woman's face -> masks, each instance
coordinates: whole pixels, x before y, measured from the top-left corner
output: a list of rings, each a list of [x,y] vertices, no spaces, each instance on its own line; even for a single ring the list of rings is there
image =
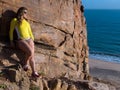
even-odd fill
[[[23,18],[26,19],[27,19],[27,10],[24,10],[23,13]]]

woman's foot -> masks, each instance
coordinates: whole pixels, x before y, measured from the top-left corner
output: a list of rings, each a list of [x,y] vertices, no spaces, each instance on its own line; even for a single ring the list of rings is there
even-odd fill
[[[30,68],[29,67],[28,65],[24,65],[23,67],[24,71],[26,71]]]
[[[36,72],[33,72],[32,75],[32,77],[36,78],[40,77],[40,74]]]

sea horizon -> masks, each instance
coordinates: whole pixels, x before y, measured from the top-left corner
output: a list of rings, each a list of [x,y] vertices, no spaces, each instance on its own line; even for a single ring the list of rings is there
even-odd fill
[[[94,9],[88,8],[90,9],[85,9],[85,11],[88,10],[120,10],[120,9],[111,9],[113,8],[109,9],[103,9],[99,8],[101,9],[94,8],[96,9],[92,8]]]

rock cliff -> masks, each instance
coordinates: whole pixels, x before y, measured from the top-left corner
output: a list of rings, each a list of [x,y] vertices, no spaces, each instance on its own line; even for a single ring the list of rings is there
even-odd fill
[[[90,78],[89,74],[88,55],[87,34],[86,29],[86,25],[84,17],[83,12],[84,11],[82,6],[80,0],[0,0],[0,69],[0,84],[0,88],[4,89],[8,88],[8,90],[63,90],[79,90],[81,87],[81,90],[94,90],[91,84],[87,84],[89,83],[89,81],[85,81],[83,80],[88,80]],[[29,19],[35,39],[35,52],[36,68],[39,72],[43,74],[44,79],[38,79],[35,83],[35,81],[31,79],[30,75],[31,71],[27,72],[24,72],[19,64],[20,60],[24,59],[24,55],[20,50],[16,49],[11,49],[9,46],[9,37],[8,35],[10,22],[13,17],[14,17],[17,10],[20,6],[24,6],[28,8]],[[81,81],[75,81],[76,79]],[[14,83],[11,82],[16,82]]]
[[[88,65],[88,49],[87,42],[86,29],[83,14],[83,12],[81,12],[81,4],[79,0],[27,0],[29,1],[23,0],[11,0],[13,1],[5,0],[1,0],[0,3],[0,37],[1,41],[6,41],[7,43],[8,37],[9,27],[10,21],[14,16],[17,9],[22,6],[26,6],[27,7],[29,11],[28,13],[31,26],[35,37],[36,49],[36,53],[35,57],[37,66],[37,69],[41,69],[47,75],[51,77],[53,77],[64,74],[68,75],[68,77],[75,77],[83,79],[87,79],[87,76],[89,72]],[[12,55],[12,53],[11,56],[7,56],[9,57],[13,56]]]

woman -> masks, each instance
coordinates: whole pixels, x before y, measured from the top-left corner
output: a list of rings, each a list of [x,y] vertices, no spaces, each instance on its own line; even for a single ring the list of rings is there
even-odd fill
[[[13,38],[13,34],[14,30],[16,30],[18,38],[17,40],[17,44],[20,49],[24,52],[25,52],[25,59],[26,60],[22,61],[21,65],[22,64],[24,70],[27,71],[28,69],[28,64],[30,64],[32,71],[32,76],[35,77],[39,77],[39,74],[35,71],[35,67],[34,52],[34,39],[31,29],[30,25],[27,20],[27,10],[28,12],[27,8],[23,7],[22,7],[18,9],[17,13],[16,18],[14,18],[11,22],[10,27],[10,31],[9,33],[10,37],[10,41],[11,47],[14,47]]]

